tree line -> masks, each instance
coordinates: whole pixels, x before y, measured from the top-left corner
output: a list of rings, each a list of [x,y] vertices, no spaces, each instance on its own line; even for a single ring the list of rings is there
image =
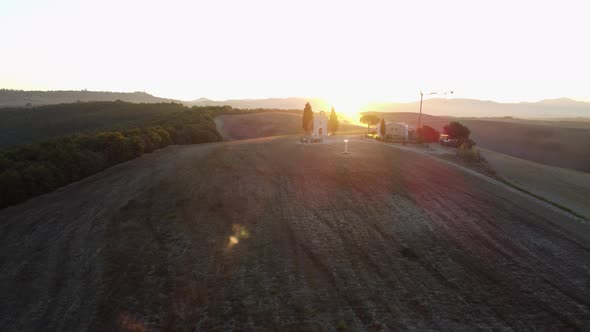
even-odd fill
[[[184,107],[184,111],[172,113],[154,120],[148,125],[115,130],[80,133],[22,145],[0,151],[0,208],[19,203],[38,195],[43,194],[101,171],[112,166],[138,157],[142,155],[170,145],[180,145],[220,141],[221,137],[217,130],[212,116],[222,114],[231,110],[222,107],[188,108]]]
[[[47,105],[30,108],[17,107],[5,108],[0,108],[0,149],[47,139],[59,136],[74,134],[84,131],[98,130],[103,131],[145,126],[162,117],[170,114],[187,110],[186,106],[176,103],[168,103],[138,104],[120,101],[112,101],[108,102],[81,102],[66,104]]]

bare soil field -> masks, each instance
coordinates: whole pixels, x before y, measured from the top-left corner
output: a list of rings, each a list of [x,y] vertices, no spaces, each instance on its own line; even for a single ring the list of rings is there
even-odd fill
[[[353,141],[346,156],[340,139],[316,145],[297,144],[293,136],[166,148],[14,207],[0,210],[0,331],[75,330],[106,331],[199,330],[427,330],[582,330],[590,328],[590,224],[580,223],[533,200],[430,157],[373,143]]]
[[[501,153],[528,160],[548,165],[588,172],[590,172],[590,128],[567,128],[556,126],[516,123],[498,122],[478,120],[463,121],[471,129],[472,137],[479,146]]]
[[[269,112],[255,113],[217,116],[215,120],[218,130],[226,140],[235,140],[255,138],[273,136],[295,134],[302,132],[301,125],[301,116],[293,113]]]
[[[296,113],[278,112],[262,112],[260,113],[253,113],[233,115],[227,115],[217,116],[215,120],[218,130],[226,140],[235,140],[256,138],[274,136],[285,135],[302,134],[301,121],[301,114]],[[339,132],[362,131],[362,127],[350,124],[340,121]]]

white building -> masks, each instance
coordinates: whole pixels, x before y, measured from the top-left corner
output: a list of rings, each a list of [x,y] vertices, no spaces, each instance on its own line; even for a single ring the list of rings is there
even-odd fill
[[[320,111],[319,113],[314,113],[313,122],[313,130],[312,134],[314,139],[322,139],[326,136],[328,135],[327,127],[328,121],[328,119],[324,111]]]
[[[408,140],[408,134],[409,128],[406,123],[396,122],[387,122],[385,125],[386,128],[385,135],[381,135],[381,123],[378,124],[377,128],[377,132],[381,137],[395,139],[399,139]]]

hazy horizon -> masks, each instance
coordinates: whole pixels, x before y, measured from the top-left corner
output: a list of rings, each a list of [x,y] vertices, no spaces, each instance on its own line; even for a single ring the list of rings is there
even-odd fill
[[[363,103],[352,109],[333,104],[330,100],[317,97],[296,97],[252,99],[237,99],[217,100],[210,98],[199,98],[191,100],[183,100],[169,99],[139,91],[133,92],[94,91],[85,90],[44,91],[0,90],[0,107],[25,107],[78,102],[109,101],[120,100],[135,103],[153,103],[174,101],[189,106],[221,106],[225,105],[240,109],[301,109],[309,101],[314,111],[329,111],[333,106],[339,114],[349,121],[358,122],[361,112],[402,113],[417,113],[419,109],[419,101],[415,100],[410,102],[390,101],[374,101]],[[427,96],[424,100],[423,113],[438,116],[469,117],[510,117],[526,119],[546,119],[583,118],[590,119],[590,103],[575,100],[568,98],[548,99],[532,102],[503,103],[494,101],[462,98],[463,97],[452,98]]]
[[[220,102],[236,100],[279,99],[325,99],[328,103],[328,99],[319,96],[289,95],[279,95],[262,97],[242,98],[237,97],[219,98],[214,98],[202,95],[197,95],[191,98],[183,99],[174,98],[173,96],[156,94],[149,91],[129,90],[100,90],[78,89],[24,89],[0,86],[0,90],[8,90],[30,92],[66,92],[70,91],[75,92],[131,93],[144,93],[158,98],[169,99],[185,102],[192,102],[200,100],[208,100]],[[447,96],[438,96],[436,95],[424,97],[424,100],[442,99],[453,100],[473,100],[503,104],[533,103],[537,103],[545,101],[562,100],[569,100],[577,102],[590,103],[590,100],[586,100],[578,99],[566,96],[528,100],[522,100],[508,101],[489,99],[482,99],[457,96],[457,92],[454,91],[455,96],[451,95]],[[400,100],[389,99],[385,100],[369,100],[363,104],[388,103],[415,103],[420,101],[419,90],[416,99]]]
[[[240,1],[169,1],[165,3],[138,1],[117,2],[113,0],[91,3],[68,0],[8,0],[0,3],[0,27],[6,33],[0,48],[4,60],[0,64],[0,87],[16,89],[40,90],[148,91],[152,94],[180,100],[192,100],[203,96],[215,100],[264,98],[290,96],[316,96],[350,112],[367,102],[391,101],[410,102],[419,99],[419,92],[456,90],[456,97],[503,102],[529,102],[566,96],[575,100],[590,101],[590,93],[584,83],[590,75],[590,50],[584,42],[584,32],[590,30],[590,23],[585,17],[588,7],[584,1],[568,1],[564,4],[538,1],[478,3],[462,0],[444,2],[398,3],[375,1],[360,3],[298,1],[276,3],[268,0]]]

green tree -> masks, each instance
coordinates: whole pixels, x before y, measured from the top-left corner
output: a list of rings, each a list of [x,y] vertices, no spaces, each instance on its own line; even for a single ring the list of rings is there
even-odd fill
[[[339,124],[336,112],[335,111],[334,107],[332,107],[331,110],[330,117],[328,123],[328,132],[334,133],[338,130]]]
[[[4,154],[0,153],[0,172],[4,171],[6,169],[10,166],[11,162]]]
[[[303,113],[302,122],[302,127],[308,135],[313,128],[313,112],[310,104],[308,101],[305,105]]]
[[[376,115],[369,114],[365,114],[360,118],[360,122],[366,124],[367,124],[367,132],[369,132],[370,126],[378,124],[380,120]]]
[[[20,202],[26,199],[27,195],[25,186],[19,173],[16,169],[10,169],[0,173],[0,208]]]
[[[380,133],[382,137],[385,137],[386,133],[386,124],[384,118],[382,118],[380,124]]]
[[[469,139],[470,133],[471,133],[469,129],[465,126],[458,122],[454,121],[443,127],[443,131],[444,133],[449,135],[450,138],[455,139],[461,140],[465,140]]]
[[[23,163],[20,171],[25,190],[28,196],[36,196],[50,191],[56,188],[52,171],[45,163],[39,162],[29,162],[27,163]]]
[[[190,109],[182,107],[182,111],[168,114],[144,124],[149,126],[122,127],[118,130],[80,133],[17,146],[0,151],[0,208],[21,202],[30,197],[45,193],[98,172],[109,167],[171,144],[188,144],[219,141],[221,137],[216,128],[211,114],[221,114],[231,111],[225,108],[208,108]],[[69,108],[71,104],[53,106],[59,108]],[[129,107],[128,103],[119,102],[121,107]]]
[[[440,133],[435,129],[429,126],[425,125],[421,126],[423,127],[417,129],[416,133],[419,140],[423,142],[435,142],[439,139],[440,135]]]

